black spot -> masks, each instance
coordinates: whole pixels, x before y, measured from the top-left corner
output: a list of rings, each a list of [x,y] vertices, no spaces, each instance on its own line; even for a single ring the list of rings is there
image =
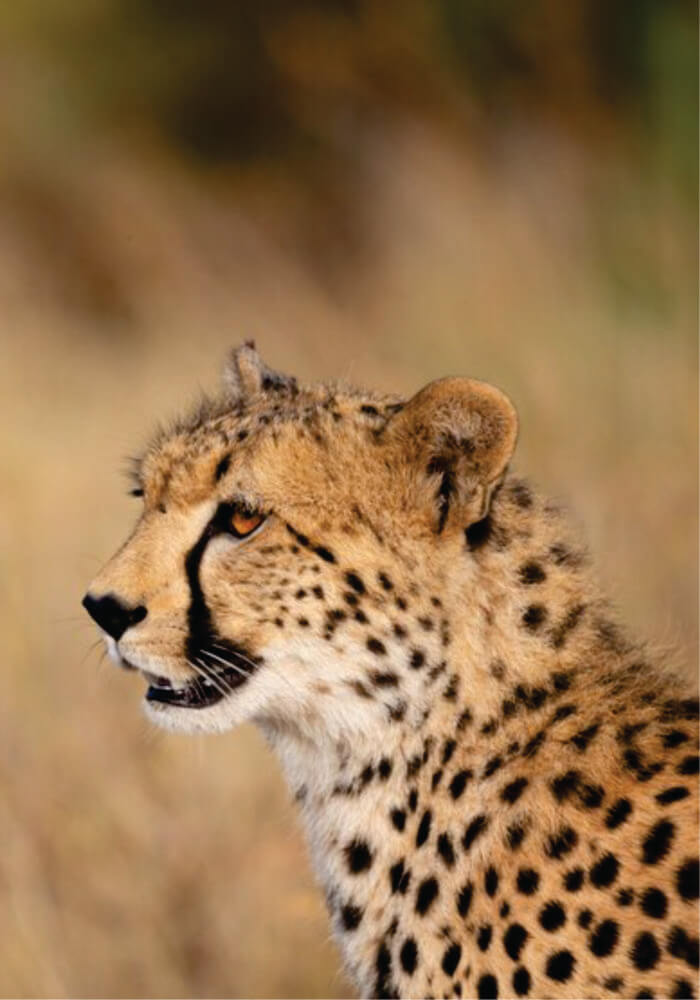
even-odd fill
[[[617,904],[624,907],[630,905],[634,900],[634,891],[630,889],[621,889],[618,893],[616,899]]]
[[[682,775],[697,775],[699,772],[700,757],[691,755],[684,758],[676,768],[676,772]]]
[[[484,974],[479,978],[477,985],[478,996],[479,1000],[497,1000],[498,996],[498,983],[496,978],[491,974]]]
[[[548,856],[556,859],[560,859],[570,852],[578,844],[578,834],[570,827],[562,827],[559,832],[548,839],[545,849]]]
[[[411,652],[410,663],[411,668],[418,669],[424,665],[425,661],[425,653],[421,650],[416,649]]]
[[[586,784],[579,786],[578,793],[581,804],[586,808],[598,808],[602,803],[605,793],[603,787],[599,785]]]
[[[479,549],[489,542],[492,534],[493,525],[488,515],[480,521],[474,523],[468,527],[465,531],[466,542],[469,549],[474,551]]]
[[[561,622],[552,629],[550,634],[552,645],[555,649],[560,649],[566,641],[570,632],[574,630],[578,624],[585,609],[585,604],[578,604],[568,610]]]
[[[410,791],[408,801],[409,808],[411,812],[415,812],[417,807],[418,801],[418,794],[415,788]]]
[[[536,631],[544,621],[547,616],[547,612],[545,606],[541,604],[532,604],[526,608],[522,615],[522,623],[529,631]]]
[[[685,931],[679,926],[673,926],[669,934],[667,941],[667,949],[670,954],[687,962],[686,963],[697,970],[699,963],[699,944],[698,937],[689,937]]]
[[[454,974],[459,964],[461,958],[462,950],[460,944],[451,944],[446,950],[442,959],[442,968],[445,973],[450,976]]]
[[[580,779],[580,772],[573,770],[567,771],[550,782],[550,787],[555,798],[560,802],[568,798],[576,789]]]
[[[564,671],[560,671],[552,673],[551,678],[554,690],[559,693],[569,690],[571,683],[571,674]]]
[[[384,756],[380,761],[378,766],[378,770],[381,780],[387,780],[392,771],[392,761]]]
[[[400,809],[396,808],[392,810],[390,816],[393,826],[398,830],[402,832],[405,827],[406,819],[406,812]]]
[[[329,563],[335,563],[336,561],[335,557],[331,551],[326,548],[322,546],[315,546],[314,551],[320,558]]]
[[[215,481],[217,482],[225,476],[230,466],[231,456],[226,454],[218,463],[215,470]]]
[[[559,982],[567,981],[571,977],[575,964],[574,956],[567,950],[561,950],[549,956],[546,965],[546,973],[549,978]]]
[[[646,989],[641,989],[636,995],[636,1000],[654,1000],[654,994]]]
[[[530,739],[523,749],[522,757],[531,758],[537,754],[545,739],[545,730],[541,730]]]
[[[640,901],[640,905],[644,913],[649,916],[654,918],[661,919],[666,916],[667,908],[667,899],[665,894],[659,889],[650,887],[644,892]]]
[[[529,971],[524,967],[521,966],[514,972],[512,980],[514,992],[519,996],[527,996],[529,992],[531,984],[531,979]]]
[[[516,883],[518,891],[525,895],[532,895],[537,891],[540,879],[539,873],[535,870],[530,868],[521,868],[518,873]]]
[[[499,879],[498,874],[493,866],[489,866],[485,874],[484,881],[484,887],[486,892],[489,897],[493,897],[497,891]]]
[[[611,805],[606,814],[605,821],[606,828],[612,829],[616,828],[626,821],[632,810],[631,802],[625,798],[621,798]]]
[[[667,820],[661,820],[654,825],[647,835],[642,845],[642,859],[645,864],[656,864],[664,858],[668,852],[675,833],[675,825]]]
[[[345,848],[345,853],[349,871],[354,874],[367,870],[372,864],[372,854],[366,842],[361,840],[356,839],[349,843]]]
[[[393,588],[393,584],[389,577],[383,572],[378,572],[378,580],[380,584],[384,590],[389,591]]]
[[[415,940],[411,936],[404,941],[399,956],[402,968],[408,975],[412,975],[416,968],[418,952]]]
[[[529,935],[526,929],[520,923],[513,923],[506,931],[503,938],[504,947],[509,957],[515,961],[519,960],[521,951]]]
[[[439,889],[437,881],[434,877],[430,877],[423,880],[420,884],[417,891],[415,908],[417,913],[423,915],[428,911],[438,894]]]
[[[599,730],[599,724],[592,724],[592,725],[582,730],[570,738],[569,742],[575,746],[580,752],[585,752],[589,744]]]
[[[589,874],[590,882],[597,888],[602,888],[611,885],[617,877],[619,869],[619,863],[616,857],[612,853],[608,852],[599,859],[592,867]]]
[[[431,780],[431,789],[434,791],[437,787],[442,779],[443,773],[442,769],[437,769],[433,774]]]
[[[363,917],[363,910],[352,904],[345,904],[341,910],[341,917],[344,930],[349,931],[356,929]]]
[[[364,404],[360,406],[360,412],[372,416],[379,416],[379,410],[373,405],[368,404]]]
[[[576,705],[567,704],[558,707],[552,717],[552,722],[558,722],[568,717],[576,712]]]
[[[453,799],[457,799],[462,795],[468,781],[473,775],[473,771],[466,769],[457,772],[448,785],[449,791]]]
[[[698,898],[699,890],[699,864],[697,859],[691,859],[686,861],[676,872],[676,887],[678,892],[682,899],[690,901]]]
[[[692,1000],[693,996],[693,986],[686,980],[681,979],[674,982],[674,991],[670,994],[671,1000]]]
[[[375,992],[376,997],[381,998],[386,998],[398,996],[391,986],[391,955],[384,941],[381,941],[378,948],[376,960],[376,968],[377,976]]]
[[[364,584],[361,578],[354,572],[350,571],[345,574],[345,578],[350,587],[359,594],[363,594],[366,592]]]
[[[469,850],[474,842],[486,829],[488,825],[488,818],[483,814],[479,814],[469,824],[462,839],[462,843],[465,850]]]
[[[469,880],[461,889],[457,897],[457,909],[460,916],[464,918],[468,915],[470,909],[473,896],[473,884]]]
[[[320,585],[315,585],[312,589],[314,596],[319,599],[323,599],[324,595],[324,591]]]
[[[492,936],[492,929],[491,925],[484,925],[479,928],[477,936],[477,945],[481,951],[485,951],[489,948]]]
[[[423,762],[420,755],[416,754],[407,762],[406,770],[407,776],[409,779],[414,777],[420,771]]]
[[[553,932],[563,925],[566,919],[566,915],[563,907],[558,901],[550,900],[542,909],[539,914],[539,921],[541,925],[546,931]]]
[[[446,765],[451,758],[457,745],[456,741],[452,739],[447,739],[443,747],[442,758],[442,764]]]
[[[495,756],[489,760],[485,766],[482,777],[487,778],[493,775],[503,764],[503,759],[499,756]]]
[[[404,860],[402,859],[391,867],[389,874],[392,893],[397,893],[405,894],[410,884],[411,874],[405,867]]]
[[[534,561],[528,561],[519,568],[519,578],[521,583],[525,585],[530,585],[543,582],[546,578],[546,574],[541,565]]]
[[[378,639],[374,637],[369,637],[366,643],[368,650],[376,655],[386,655],[386,649],[383,643]]]
[[[620,977],[608,977],[603,982],[603,989],[613,992],[618,992],[624,985],[624,980]]]
[[[604,957],[612,953],[617,944],[619,937],[619,928],[617,923],[609,918],[600,923],[592,933],[588,942],[591,952],[598,957]]]
[[[499,915],[503,918],[507,917],[510,912],[510,905],[507,901],[502,903],[499,911]]]
[[[438,838],[437,843],[437,850],[448,868],[453,866],[455,862],[455,854],[451,839],[447,833],[441,833]]]
[[[592,911],[587,908],[581,910],[578,915],[577,922],[581,928],[586,929],[590,926],[593,916]]]
[[[510,850],[515,850],[521,845],[526,833],[526,829],[524,825],[520,823],[513,823],[507,827],[506,834],[506,843]]]
[[[463,730],[468,724],[472,722],[472,714],[469,708],[465,708],[461,713],[457,721],[456,727],[458,731]]]
[[[580,890],[583,884],[585,874],[582,868],[578,867],[565,873],[563,881],[565,889],[570,892],[576,892]]]
[[[660,956],[660,949],[653,934],[649,932],[643,932],[638,934],[634,941],[630,952],[630,956],[636,968],[645,971],[656,966]]]
[[[674,729],[664,734],[662,740],[664,748],[674,748],[681,744],[689,739],[688,734],[680,730]]]
[[[426,810],[423,815],[416,834],[416,847],[420,847],[425,843],[429,836],[431,823],[432,815],[430,810]]]
[[[532,507],[533,503],[533,498],[532,493],[527,484],[521,481],[515,481],[510,487],[510,494],[515,503],[522,509],[528,509]]]
[[[688,788],[684,786],[675,786],[659,793],[655,796],[658,803],[662,805],[667,805],[683,799],[689,796],[690,792]]]

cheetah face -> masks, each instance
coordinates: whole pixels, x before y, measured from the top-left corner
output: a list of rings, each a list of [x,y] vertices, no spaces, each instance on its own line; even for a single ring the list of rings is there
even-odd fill
[[[438,670],[446,638],[445,595],[449,590],[449,568],[463,543],[463,528],[485,516],[493,489],[503,474],[514,445],[517,422],[511,404],[497,389],[464,379],[447,379],[429,386],[408,402],[327,385],[300,388],[295,380],[269,371],[249,344],[235,351],[225,376],[225,393],[156,439],[136,466],[134,491],[144,504],[132,534],[90,586],[83,604],[101,629],[111,656],[120,666],[139,669],[147,682],[146,713],[159,725],[186,730],[223,730],[245,720],[317,734],[344,735],[405,714],[420,696],[415,666],[428,660]],[[431,592],[419,592],[411,579],[420,565],[421,578],[435,581]],[[419,636],[406,622],[407,615],[416,620]]]

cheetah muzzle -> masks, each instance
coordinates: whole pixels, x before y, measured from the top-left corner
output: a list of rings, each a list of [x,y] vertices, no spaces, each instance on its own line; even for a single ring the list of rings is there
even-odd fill
[[[157,435],[133,467],[133,491],[143,505],[132,535],[97,577],[84,601],[117,664],[139,668],[147,683],[145,710],[155,724],[186,731],[222,731],[252,720],[276,751],[299,809],[344,963],[362,995],[385,997],[697,997],[698,941],[698,704],[682,679],[618,626],[596,584],[586,552],[558,508],[509,471],[517,434],[516,410],[499,389],[467,378],[438,379],[407,400],[333,383],[305,386],[268,368],[248,343],[231,354],[221,393]]]

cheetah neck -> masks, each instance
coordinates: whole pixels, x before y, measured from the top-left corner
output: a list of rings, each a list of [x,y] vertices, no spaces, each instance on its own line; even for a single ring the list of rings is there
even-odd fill
[[[622,644],[590,582],[581,555],[563,535],[561,521],[552,513],[534,513],[516,490],[508,500],[496,501],[489,522],[466,534],[462,553],[468,584],[451,577],[439,599],[445,610],[441,643],[431,648],[416,674],[422,676],[404,718],[393,724],[383,722],[340,738],[277,728],[266,732],[278,753],[289,784],[300,807],[312,857],[349,971],[367,995],[390,993],[382,972],[383,953],[376,943],[379,926],[387,938],[424,908],[419,933],[437,938],[455,900],[433,905],[434,878],[430,866],[449,871],[457,864],[465,886],[487,862],[492,830],[485,830],[484,804],[500,771],[518,757],[535,766],[549,726],[569,727],[574,689],[582,683],[595,691],[598,676],[619,656]],[[428,841],[431,849],[424,865],[410,860]],[[471,840],[479,842],[467,858],[454,859]],[[505,832],[515,841],[524,834],[517,823]],[[399,645],[395,656],[406,658],[406,650]],[[542,768],[550,766],[546,754],[541,754]],[[509,795],[518,796],[517,779]]]

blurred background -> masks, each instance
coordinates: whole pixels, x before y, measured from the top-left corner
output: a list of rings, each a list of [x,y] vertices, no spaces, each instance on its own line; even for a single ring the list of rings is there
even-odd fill
[[[214,0],[24,0],[0,5],[0,494],[0,647],[4,677],[0,707],[0,995],[26,997],[349,996],[292,809],[272,756],[252,729],[201,740],[152,731],[140,714],[141,683],[106,664],[79,601],[91,577],[124,536],[138,510],[122,480],[123,458],[144,443],[153,425],[216,380],[227,347],[252,336],[270,363],[307,379],[337,375],[406,394],[440,374],[467,374],[493,381],[513,396],[523,420],[517,463],[545,490],[566,500],[583,523],[605,585],[628,623],[693,673],[697,662],[697,228],[698,72],[696,4],[690,0],[382,0],[258,0],[253,4]]]

